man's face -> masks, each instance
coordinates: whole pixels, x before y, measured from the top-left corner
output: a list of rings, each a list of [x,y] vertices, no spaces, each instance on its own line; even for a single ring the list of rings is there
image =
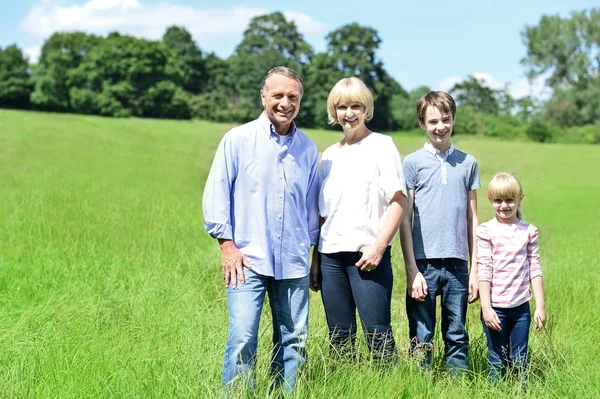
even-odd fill
[[[298,113],[302,95],[302,88],[299,82],[289,77],[279,74],[273,74],[266,79],[264,87],[261,91],[262,104],[269,119],[274,126],[276,131],[281,134],[287,134],[293,120]]]
[[[437,107],[429,106],[426,111],[423,123],[420,122],[421,127],[426,130],[431,144],[443,153],[449,148],[453,126],[455,122],[454,119],[450,113],[441,112]]]

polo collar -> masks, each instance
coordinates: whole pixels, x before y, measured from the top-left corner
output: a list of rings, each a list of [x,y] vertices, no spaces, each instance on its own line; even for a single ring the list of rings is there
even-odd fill
[[[434,147],[431,143],[427,142],[424,145],[425,150],[426,150],[433,155],[437,155],[442,158],[444,158],[439,150]],[[446,152],[445,156],[448,156],[452,154],[454,150],[452,143],[451,143],[449,148]]]

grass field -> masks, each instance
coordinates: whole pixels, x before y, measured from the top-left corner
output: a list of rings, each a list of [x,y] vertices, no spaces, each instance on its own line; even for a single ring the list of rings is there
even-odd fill
[[[0,397],[85,397],[221,397],[220,374],[227,323],[225,292],[220,271],[220,254],[216,243],[203,231],[200,198],[216,146],[230,125],[133,119],[124,120],[0,110]],[[397,366],[381,370],[370,363],[363,344],[360,362],[341,366],[332,374],[327,353],[327,329],[319,295],[311,295],[309,363],[295,393],[296,397],[363,398],[413,397],[424,398],[526,397],[575,398],[600,397],[600,375],[597,364],[600,357],[600,264],[597,252],[600,245],[600,147],[506,142],[456,136],[454,145],[478,158],[484,187],[494,172],[508,168],[521,176],[525,193],[524,218],[539,227],[549,321],[546,331],[530,334],[532,372],[526,394],[512,384],[489,387],[484,376],[486,347],[478,315],[479,303],[469,308],[468,327],[471,339],[471,374],[465,379],[452,379],[442,374],[440,344],[436,350],[436,369],[432,376],[422,376],[404,355],[408,347],[408,331],[404,305],[405,278],[398,244],[394,251],[395,280],[392,323],[403,356]],[[271,329],[269,312],[265,311],[261,322],[256,397],[268,397],[268,361]],[[421,146],[425,137],[397,133],[393,137],[403,156]],[[340,138],[335,132],[307,131],[321,150]],[[479,189],[479,220],[491,219],[491,207]]]

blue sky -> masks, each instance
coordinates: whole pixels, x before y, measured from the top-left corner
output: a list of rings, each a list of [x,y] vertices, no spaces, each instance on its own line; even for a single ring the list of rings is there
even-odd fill
[[[526,25],[535,25],[543,14],[559,14],[566,17],[570,11],[588,9],[598,5],[597,1],[580,0],[558,1],[536,0],[506,0],[502,2],[466,0],[444,1],[433,0],[418,2],[372,0],[368,1],[346,0],[342,2],[321,0],[261,1],[243,2],[232,0],[19,0],[0,0],[0,47],[15,43],[34,59],[44,39],[57,30],[82,30],[103,35],[114,30],[157,40],[168,26],[174,24],[186,26],[203,51],[214,51],[222,57],[228,57],[241,40],[243,31],[253,16],[280,10],[290,19],[295,21],[308,42],[319,52],[325,49],[325,34],[351,21],[376,29],[383,41],[378,55],[391,75],[409,90],[425,84],[434,89],[449,89],[451,85],[472,74],[484,79],[490,87],[500,87],[509,82],[511,92],[517,97],[532,92],[539,95],[544,87],[540,80],[530,87],[525,78],[524,69],[518,61],[526,54],[521,39],[521,33]]]

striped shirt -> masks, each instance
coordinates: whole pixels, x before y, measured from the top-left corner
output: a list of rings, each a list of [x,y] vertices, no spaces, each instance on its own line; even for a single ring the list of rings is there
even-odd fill
[[[533,278],[542,276],[542,271],[539,260],[539,252],[538,231],[536,227],[522,220],[517,223],[509,224],[500,223],[494,218],[489,221],[481,224],[477,229],[478,263],[478,281],[489,281],[491,289],[491,303],[493,307],[504,308],[510,308],[518,306],[528,301],[532,296],[529,286]]]

